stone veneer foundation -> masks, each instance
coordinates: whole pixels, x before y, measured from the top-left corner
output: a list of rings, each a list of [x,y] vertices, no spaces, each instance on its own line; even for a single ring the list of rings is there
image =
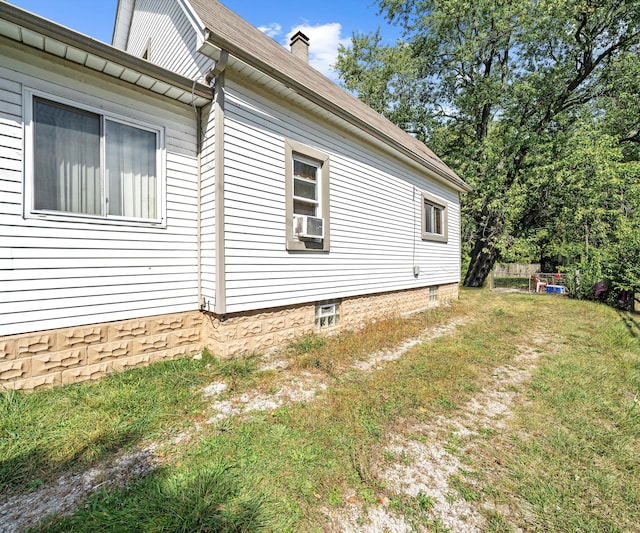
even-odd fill
[[[325,330],[315,329],[315,303],[219,316],[198,311],[39,332],[28,334],[0,337],[0,388],[30,390],[98,379],[110,372],[127,369],[198,352],[206,345],[217,356],[230,357],[283,345],[296,337],[315,332],[333,332],[379,318],[419,311],[458,299],[458,283],[438,286],[436,301],[431,299],[430,287],[340,299],[340,320],[338,326]]]

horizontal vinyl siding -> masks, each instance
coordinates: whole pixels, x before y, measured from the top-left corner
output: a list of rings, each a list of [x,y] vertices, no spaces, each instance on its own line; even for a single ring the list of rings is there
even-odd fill
[[[417,171],[334,129],[326,128],[308,116],[298,116],[291,107],[285,109],[231,82],[227,89],[225,133],[225,219],[227,308],[230,312],[457,282],[460,274],[460,217],[458,193],[422,175]],[[330,253],[288,252],[285,247],[285,219],[284,138],[289,138],[326,153],[330,158]],[[448,205],[449,243],[426,242],[421,240],[421,194],[424,190],[440,198]],[[413,264],[420,265],[420,275],[416,278],[413,274]]]
[[[21,213],[22,184],[21,179],[22,157],[22,106],[21,102],[22,94],[22,85],[12,80],[0,78],[0,214],[11,214],[16,215]],[[8,262],[8,257],[0,252],[0,269]]]
[[[191,108],[140,92],[45,57],[38,53],[24,52],[11,57],[6,68],[0,68],[0,336],[198,309],[197,284],[196,218],[197,194],[196,184],[195,119]],[[22,94],[25,87],[86,104],[164,128],[166,155],[166,227],[118,225],[102,221],[37,219],[23,218],[23,163]]]
[[[202,110],[204,131],[201,161],[202,180],[201,189],[201,286],[203,298],[210,303],[209,308],[213,307],[216,295],[216,281],[215,277],[216,259],[215,192],[215,130],[212,110],[212,106],[207,106]]]
[[[149,61],[190,78],[197,78],[202,76],[210,62],[207,58],[195,52],[197,48],[197,37],[196,32],[177,1],[173,0],[136,0],[126,51],[141,58],[150,41],[150,50]]]

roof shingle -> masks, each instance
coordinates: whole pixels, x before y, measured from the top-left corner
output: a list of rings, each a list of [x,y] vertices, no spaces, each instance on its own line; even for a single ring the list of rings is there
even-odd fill
[[[282,83],[299,94],[362,129],[405,155],[418,162],[459,190],[469,191],[470,187],[423,143],[408,134],[303,61],[296,57],[282,46],[236,14],[217,0],[188,0],[207,29],[207,39],[214,45],[225,50],[238,59]]]

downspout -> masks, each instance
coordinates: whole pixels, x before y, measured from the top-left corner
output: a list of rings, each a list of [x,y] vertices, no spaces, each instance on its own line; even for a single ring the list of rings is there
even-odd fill
[[[222,318],[226,312],[226,281],[225,270],[226,256],[224,204],[224,195],[225,191],[224,182],[225,175],[224,132],[225,77],[224,73],[229,57],[227,52],[222,50],[219,58],[215,65],[206,77],[206,82],[210,84],[213,94],[214,140],[214,155],[215,203],[215,295],[214,312]]]
[[[196,222],[196,250],[197,272],[197,301],[201,310],[206,309],[206,304],[202,290],[202,207],[201,202],[202,180],[202,152],[204,141],[204,133],[202,130],[202,107],[198,109],[195,103],[195,89],[198,80],[194,78],[192,88],[192,99],[191,103],[194,112],[196,124]]]
[[[205,308],[205,303],[202,290],[202,208],[201,201],[202,179],[202,153],[203,139],[204,135],[202,131],[202,107],[198,110],[194,109],[196,117],[196,134],[197,164],[197,196],[196,200],[197,204],[196,212],[197,236],[196,234],[197,258],[197,290],[198,304],[201,310]]]

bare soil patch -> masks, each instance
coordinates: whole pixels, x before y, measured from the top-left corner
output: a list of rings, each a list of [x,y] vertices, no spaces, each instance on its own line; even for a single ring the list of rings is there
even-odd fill
[[[0,532],[5,533],[21,532],[34,525],[44,517],[54,514],[69,515],[73,513],[87,496],[101,488],[112,486],[121,486],[131,479],[144,477],[158,465],[155,453],[156,446],[152,445],[132,453],[121,455],[108,462],[102,463],[84,472],[64,474],[52,483],[44,484],[31,493],[17,495],[0,501]]]

